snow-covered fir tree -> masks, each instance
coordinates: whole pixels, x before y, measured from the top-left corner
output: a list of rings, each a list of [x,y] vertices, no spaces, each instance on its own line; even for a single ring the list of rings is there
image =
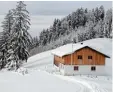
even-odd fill
[[[108,9],[110,10],[107,10],[105,18],[105,22],[104,29],[105,33],[104,31],[106,37],[108,38],[112,38],[112,34],[111,36],[112,32],[112,9]]]
[[[18,3],[18,4],[15,10],[14,11],[14,22],[12,28],[12,32],[10,41],[11,45],[10,43],[10,48],[8,52],[10,53],[10,55],[8,59],[8,61],[11,61],[8,63],[8,67],[11,68],[18,69],[22,62],[23,63],[24,61],[28,62],[27,61],[29,55],[28,50],[28,46],[29,46],[31,42],[29,41],[31,41],[31,37],[29,33],[28,32],[30,24],[29,13],[26,9],[26,6],[23,1],[16,2]]]
[[[8,45],[9,47],[9,43],[11,32],[12,26],[14,21],[13,16],[13,11],[11,10],[10,9],[7,15],[6,15],[3,22],[2,23],[3,32],[1,34],[1,38],[0,43],[1,41],[0,50],[1,51],[0,58],[1,62],[0,65],[1,63],[1,68],[2,68],[6,65],[7,61],[7,58],[8,52],[7,52],[9,48]]]

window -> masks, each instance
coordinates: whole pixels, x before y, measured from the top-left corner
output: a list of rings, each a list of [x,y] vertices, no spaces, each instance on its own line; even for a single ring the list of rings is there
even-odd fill
[[[92,59],[92,56],[88,56],[88,59]]]
[[[74,66],[74,70],[77,71],[78,70],[78,66]]]
[[[91,71],[96,71],[96,67],[94,66],[92,66],[91,69]]]
[[[82,56],[80,55],[78,55],[78,59],[82,59]]]

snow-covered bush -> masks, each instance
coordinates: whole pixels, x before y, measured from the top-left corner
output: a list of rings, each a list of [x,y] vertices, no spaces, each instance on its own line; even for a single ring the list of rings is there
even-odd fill
[[[23,75],[28,74],[28,69],[22,67],[18,69],[17,72],[22,74]]]

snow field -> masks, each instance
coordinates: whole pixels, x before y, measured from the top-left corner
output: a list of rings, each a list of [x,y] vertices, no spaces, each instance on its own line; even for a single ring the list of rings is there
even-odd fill
[[[67,76],[60,75],[60,74],[59,70],[54,67],[53,64],[53,55],[51,54],[51,50],[33,56],[28,59],[28,62],[23,65],[23,68],[20,68],[17,72],[11,71],[6,71],[5,69],[1,71],[0,72],[0,92],[112,92],[112,80],[111,76],[99,76],[85,75]],[[107,47],[107,49],[104,49],[105,52],[111,56],[111,41],[107,39],[93,39],[92,41],[88,40],[94,44],[98,44],[100,43],[102,48]],[[112,71],[108,71],[112,69],[112,59],[110,58],[111,59],[107,59],[106,62],[107,67],[106,72],[107,70],[109,74]],[[28,73],[23,74],[26,70]]]

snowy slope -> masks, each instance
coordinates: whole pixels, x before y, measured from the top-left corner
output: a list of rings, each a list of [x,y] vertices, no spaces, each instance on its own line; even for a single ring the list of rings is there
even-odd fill
[[[27,64],[26,62],[23,66],[27,68],[40,68],[38,67],[42,66],[49,64],[52,64],[53,62],[53,54],[52,56],[51,51],[47,51],[42,53],[41,53],[33,56],[28,59]]]
[[[97,39],[88,40],[83,42],[84,44],[88,44],[88,46],[94,47],[98,49],[102,52],[108,54],[106,55],[110,56],[110,58],[106,58],[106,70],[108,74],[109,75],[113,74],[111,73],[112,71],[112,40],[111,39],[103,38],[95,38]],[[26,68],[39,68],[41,66],[45,66],[49,64],[52,64],[53,62],[53,55],[50,53],[55,50],[49,50],[51,51],[47,51],[33,56],[28,59],[28,63],[24,65]],[[69,52],[71,48],[67,48],[67,47],[62,51],[66,51],[66,49],[68,53]],[[78,42],[77,44],[79,44]],[[64,45],[63,47],[65,47]]]
[[[112,75],[112,40],[111,39],[103,38],[98,38],[90,40],[89,40],[82,42],[86,45],[87,44],[92,47],[97,48],[102,52],[108,54],[106,55],[110,56],[110,58],[106,58],[106,63],[105,61],[106,65],[105,69],[106,67],[106,73],[107,71],[108,75]],[[24,64],[24,67],[32,69],[37,68],[39,68],[43,66],[44,67],[45,67],[49,64],[52,65],[53,63],[53,56],[51,52],[55,50],[49,50],[51,51],[47,51],[33,56],[28,59],[28,63]],[[71,51],[67,49],[72,49],[70,48],[66,48],[68,47],[64,48],[64,51]],[[79,44],[78,42],[77,44]]]
[[[84,92],[84,91],[86,88],[80,84],[78,83],[74,83],[62,80],[63,79],[58,78],[47,73],[40,71],[42,72],[38,71],[34,71],[31,73],[23,76],[13,72],[10,72],[0,73],[0,92]],[[89,88],[88,90],[90,90]]]
[[[24,68],[28,69],[28,74],[24,75],[21,74],[16,72],[11,71],[13,72],[3,71],[5,70],[0,71],[0,92],[112,92],[112,86],[111,88],[112,83],[111,80],[111,76],[89,76],[85,75],[69,76],[63,76],[58,74],[61,74],[57,71],[51,69],[54,69],[53,64],[53,55],[51,54],[51,50],[33,56],[28,59],[28,62],[23,65]],[[103,51],[110,55],[110,57],[112,56],[111,49],[112,49],[111,44],[112,44],[110,39],[105,39],[101,38],[103,39],[95,39],[86,41],[86,43],[93,43],[90,45],[94,45],[98,46],[98,44],[101,48],[105,48],[104,49]],[[108,71],[106,71],[110,74],[111,74],[111,70],[112,62],[111,58],[106,60],[106,63]]]

